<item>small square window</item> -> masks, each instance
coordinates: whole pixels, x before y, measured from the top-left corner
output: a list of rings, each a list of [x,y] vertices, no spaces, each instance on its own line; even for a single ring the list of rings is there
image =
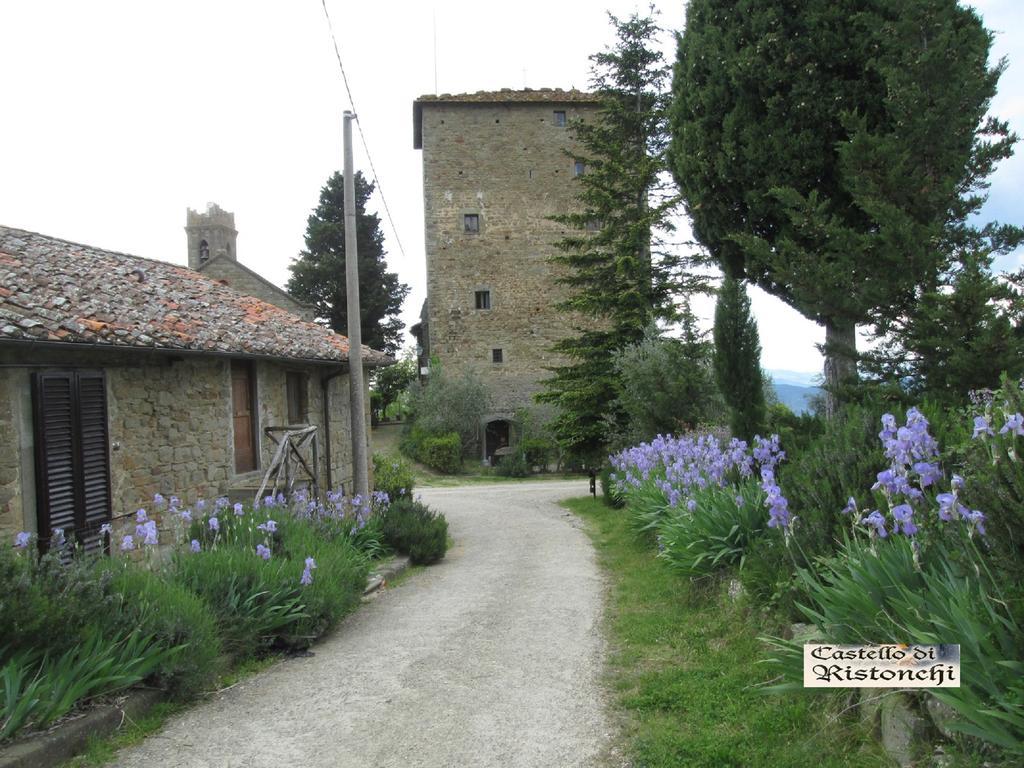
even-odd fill
[[[586,171],[586,167],[584,162],[578,160],[574,162],[574,167],[573,176],[578,177],[584,175]]]
[[[489,290],[479,290],[475,292],[475,308],[478,310],[487,310],[491,309],[491,295]]]
[[[480,218],[478,214],[465,214],[463,218],[464,220],[464,232],[469,233],[479,233],[480,229]]]
[[[492,351],[492,363],[503,363],[503,349],[498,348],[494,348]]]
[[[566,111],[554,111],[554,125],[557,127],[566,127]]]

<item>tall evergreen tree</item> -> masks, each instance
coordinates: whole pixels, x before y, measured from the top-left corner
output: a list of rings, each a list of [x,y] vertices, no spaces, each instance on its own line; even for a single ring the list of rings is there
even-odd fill
[[[586,171],[577,178],[579,211],[554,218],[576,231],[556,244],[562,253],[553,258],[567,272],[561,282],[571,287],[573,295],[558,308],[593,319],[592,327],[554,345],[569,363],[556,369],[538,400],[558,406],[552,429],[563,448],[580,457],[596,457],[606,445],[610,432],[620,430],[627,416],[616,402],[618,384],[613,361],[614,352],[642,340],[646,328],[657,319],[673,318],[673,290],[677,290],[679,260],[662,249],[659,235],[672,230],[669,216],[678,200],[665,183],[667,134],[668,70],[654,44],[659,28],[651,18],[634,15],[624,21],[610,15],[618,39],[612,48],[593,56],[592,89],[602,98],[597,120],[572,124],[571,128],[581,148],[576,160]]]
[[[726,275],[719,290],[715,311],[713,338],[714,342],[714,366],[717,382],[730,412],[730,425],[734,436],[747,440],[764,430],[766,417],[765,384],[760,363],[761,349],[756,322],[750,311],[750,300],[741,281]]]
[[[967,220],[982,204],[985,180],[997,161],[1009,155],[1014,139],[1005,122],[984,117],[1004,64],[987,67],[991,38],[976,12],[951,0],[858,0],[854,2],[770,0],[690,0],[675,73],[672,160],[697,236],[730,275],[743,277],[774,294],[826,329],[825,378],[830,394],[827,411],[834,412],[842,382],[856,377],[856,325],[905,313],[952,258],[947,239],[968,227]],[[1000,229],[986,230],[996,248]]]
[[[315,306],[318,317],[326,321],[331,329],[345,334],[348,320],[347,311],[345,257],[344,190],[342,174],[335,172],[322,189],[318,206],[308,219],[305,238],[306,248],[289,267],[291,274],[287,287],[294,296]],[[394,355],[401,346],[403,325],[398,315],[410,288],[399,281],[397,274],[387,270],[379,217],[366,211],[366,206],[375,186],[356,171],[354,182],[355,187],[361,330],[363,344]]]

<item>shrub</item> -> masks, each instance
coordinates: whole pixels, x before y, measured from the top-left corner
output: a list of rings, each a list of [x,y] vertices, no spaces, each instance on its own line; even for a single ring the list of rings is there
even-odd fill
[[[224,546],[214,550],[177,555],[175,559],[174,576],[181,584],[205,600],[216,615],[225,650],[239,658],[254,656],[295,633],[297,624],[308,616],[299,579],[284,557],[264,561],[253,551]]]
[[[497,465],[496,471],[499,476],[520,478],[525,477],[531,474],[531,467],[527,460],[525,453],[520,448],[512,453],[500,458]]]
[[[522,452],[528,468],[539,467],[541,471],[545,471],[555,453],[555,446],[551,441],[541,438],[525,438],[520,441],[519,447]]]
[[[377,490],[386,493],[392,502],[401,498],[411,498],[415,483],[415,477],[409,464],[402,457],[381,453],[373,454],[374,484]]]
[[[415,431],[425,436],[433,437],[456,433],[459,437],[461,449],[468,455],[474,455],[479,449],[479,426],[483,417],[490,409],[490,393],[488,388],[476,373],[467,370],[457,377],[449,375],[437,360],[431,360],[431,374],[426,384],[414,383],[410,389],[410,409]]]
[[[598,477],[602,494],[602,499],[605,505],[614,508],[620,508],[624,506],[625,502],[621,492],[612,480],[612,471],[610,467],[606,466],[600,470]]]
[[[742,568],[745,553],[753,541],[767,529],[767,521],[764,509],[765,494],[752,478],[734,486],[721,487],[713,485],[694,491],[686,507],[675,509],[661,520],[658,530],[660,556],[675,570],[687,576],[704,576],[723,566],[739,564]]]
[[[452,432],[439,436],[432,436],[424,438],[420,443],[418,457],[423,464],[444,474],[454,474],[460,471],[462,466],[462,447],[459,434]]]
[[[6,545],[0,545],[0,651],[10,654],[39,647],[41,637],[50,653],[59,655],[72,648],[80,641],[87,626],[95,621],[96,617],[110,611],[113,601],[109,580],[95,565],[95,558],[87,556],[74,557],[65,565],[54,551],[37,557],[33,546],[19,552]]]
[[[826,423],[823,434],[811,442],[804,451],[789,453],[789,460],[779,469],[779,485],[783,487],[792,510],[799,520],[793,532],[806,558],[829,554],[836,549],[839,529],[846,524],[841,513],[851,496],[863,507],[870,497],[869,487],[875,482],[877,473],[886,463],[878,436],[881,412],[880,407],[851,405],[837,418]]]
[[[396,550],[409,556],[411,561],[416,564],[431,564],[443,558],[447,548],[447,522],[443,515],[434,512],[420,502],[402,500],[390,505],[383,515],[383,525],[385,541]]]
[[[165,689],[175,699],[183,699],[209,687],[215,680],[219,671],[222,648],[215,615],[206,602],[181,585],[169,580],[166,574],[133,567],[122,567],[113,569],[111,583],[116,597],[115,612],[110,619],[112,636],[126,635],[136,628],[145,635],[153,637],[156,642],[166,648],[183,647],[185,652],[167,658],[154,672],[152,682]]]

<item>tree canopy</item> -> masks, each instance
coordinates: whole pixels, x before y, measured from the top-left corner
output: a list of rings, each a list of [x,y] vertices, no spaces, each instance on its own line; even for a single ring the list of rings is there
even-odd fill
[[[859,0],[853,2],[770,0],[690,0],[675,73],[670,156],[696,235],[728,274],[757,284],[826,328],[826,382],[832,389],[855,373],[855,326],[906,312],[952,258],[952,242],[970,228],[968,217],[982,205],[985,180],[998,160],[1010,154],[1014,138],[1003,121],[984,117],[1004,65],[987,66],[991,38],[976,12],[951,0]],[[994,248],[1000,247],[1000,227],[983,230]]]
[[[318,206],[308,219],[305,240],[306,247],[289,267],[291,274],[287,287],[292,295],[315,306],[317,316],[342,335],[347,332],[344,200],[343,176],[336,171],[321,190]],[[400,282],[396,273],[388,271],[379,216],[365,210],[375,186],[356,171],[354,182],[355,188],[362,344],[394,355],[402,345],[403,324],[397,316],[410,288]]]
[[[578,456],[595,456],[606,446],[610,432],[623,425],[626,416],[615,400],[619,385],[613,363],[614,352],[641,341],[645,330],[654,320],[674,317],[673,293],[680,290],[677,257],[661,249],[658,234],[671,231],[670,213],[678,203],[674,191],[666,187],[668,69],[654,43],[659,30],[653,19],[634,15],[624,21],[610,15],[617,37],[614,47],[590,57],[593,63],[592,90],[602,98],[597,118],[570,125],[580,148],[575,158],[586,171],[577,177],[579,209],[553,219],[573,228],[574,232],[556,244],[561,252],[553,260],[567,269],[561,282],[572,289],[571,297],[559,308],[589,318],[590,327],[558,343],[554,349],[569,360],[556,370],[538,399],[558,406],[552,429],[563,448]]]
[[[714,369],[718,386],[730,412],[730,424],[733,436],[750,441],[755,434],[764,432],[766,416],[765,382],[760,365],[761,349],[756,322],[750,313],[750,300],[741,281],[727,275],[720,288],[715,310],[714,327]]]

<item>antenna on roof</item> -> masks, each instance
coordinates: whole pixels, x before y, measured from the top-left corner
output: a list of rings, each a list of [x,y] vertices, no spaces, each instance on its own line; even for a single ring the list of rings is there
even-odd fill
[[[436,7],[432,10],[433,32],[433,53],[434,77],[435,95],[438,95],[438,79],[437,56],[437,35],[436,12]]]

